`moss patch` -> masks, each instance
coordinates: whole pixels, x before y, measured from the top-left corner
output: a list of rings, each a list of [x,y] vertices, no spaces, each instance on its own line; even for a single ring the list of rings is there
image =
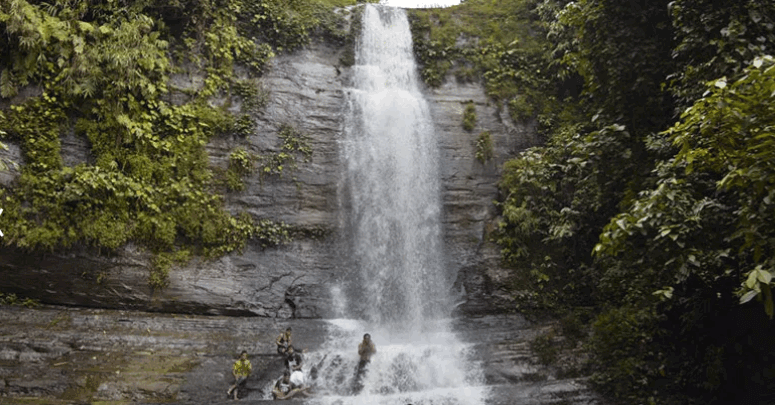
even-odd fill
[[[57,368],[72,376],[70,384],[60,398],[65,401],[117,403],[110,401],[115,397],[140,397],[147,401],[158,402],[175,401],[181,385],[185,382],[185,375],[200,364],[191,354],[168,351],[156,352],[138,351],[130,353],[78,352],[53,360],[50,367]]]
[[[462,127],[467,131],[472,131],[475,127],[477,119],[476,109],[474,103],[470,100],[466,105],[463,114],[462,123]]]

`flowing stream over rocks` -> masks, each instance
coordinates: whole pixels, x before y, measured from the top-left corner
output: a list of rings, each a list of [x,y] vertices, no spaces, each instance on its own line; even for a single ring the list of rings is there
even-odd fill
[[[77,253],[30,257],[20,252],[3,251],[0,284],[31,298],[57,296],[49,302],[71,305],[34,308],[0,306],[0,404],[117,404],[136,403],[227,404],[226,389],[232,382],[231,365],[242,350],[248,351],[254,368],[238,403],[271,403],[271,388],[285,366],[273,347],[275,337],[288,326],[294,327],[294,345],[305,350],[305,370],[316,395],[303,401],[311,404],[518,405],[603,403],[583,387],[583,378],[560,377],[555,367],[542,364],[529,348],[532,340],[555,327],[550,324],[534,324],[500,309],[510,306],[509,295],[495,287],[506,277],[497,266],[499,251],[486,240],[500,163],[531,143],[529,129],[509,127],[478,85],[447,82],[442,88],[423,92],[412,56],[409,29],[403,10],[368,5],[365,9],[355,65],[339,74],[337,49],[321,43],[295,54],[278,57],[264,81],[273,89],[270,105],[259,123],[268,133],[272,123],[302,119],[297,124],[316,137],[316,160],[299,174],[301,188],[289,182],[263,186],[254,178],[245,193],[231,196],[229,203],[252,212],[276,214],[292,222],[340,229],[336,241],[301,240],[269,251],[250,246],[245,253],[173,272],[170,289],[149,297],[145,289],[145,259],[132,251],[114,259]],[[463,105],[474,100],[479,112],[478,129],[493,131],[496,159],[483,165],[473,158],[472,134],[459,128]],[[370,333],[378,349],[359,384],[355,384],[358,345],[364,333]],[[211,153],[222,162],[232,146],[224,139],[210,145]],[[104,285],[83,276],[102,273]],[[576,354],[560,355],[559,362],[574,362]],[[86,309],[84,305],[114,309]],[[303,403],[298,398],[284,403]]]
[[[357,44],[352,86],[347,90],[348,108],[342,151],[346,171],[342,193],[343,251],[348,252],[353,270],[337,289],[343,318],[330,321],[330,340],[324,347],[324,358],[319,361],[322,395],[315,401],[324,404],[360,404],[367,403],[391,405],[483,404],[486,396],[480,366],[469,358],[469,346],[459,341],[450,329],[451,291],[455,276],[445,273],[441,232],[441,205],[438,143],[428,105],[422,93],[413,54],[409,24],[404,9],[367,5],[363,15],[363,28]],[[370,333],[377,346],[377,353],[368,364],[362,377],[355,377],[358,359],[355,349],[363,333]]]
[[[363,393],[357,396],[324,392],[328,383],[331,390],[347,386],[345,382],[355,371],[355,350],[363,324],[353,320],[281,320],[257,317],[200,316],[60,307],[30,309],[18,307],[0,307],[0,404],[43,404],[50,405],[151,403],[184,404],[269,404],[269,389],[285,367],[274,348],[274,338],[289,325],[294,329],[294,345],[307,350],[305,361],[307,366],[319,363],[322,356],[342,358],[336,372],[320,371],[320,397],[307,399],[306,403],[376,404],[387,403],[461,403],[478,392],[462,387],[426,389],[403,377],[422,373],[426,363],[418,362],[417,370],[401,368],[393,359],[397,357],[410,358],[427,350],[437,350],[448,342],[437,339],[434,344],[412,343],[413,351],[394,339],[388,345],[381,336],[376,342],[378,352],[370,367],[372,381],[380,381],[390,372],[395,383],[393,392],[369,394],[365,384]],[[548,330],[552,326],[531,324],[517,314],[454,319],[448,326],[456,332],[455,342],[467,342],[467,351],[482,364],[483,382],[489,393],[486,405],[604,404],[586,390],[581,379],[556,377],[556,370],[538,363],[529,348],[529,341]],[[232,383],[231,366],[241,350],[249,351],[254,370],[237,402],[226,398],[226,389]],[[458,360],[454,354],[459,346],[435,352],[438,364]],[[304,401],[293,399],[281,403],[300,404]],[[332,350],[332,341],[340,342],[339,350]],[[400,392],[401,386],[413,389]],[[561,361],[574,361],[572,356]],[[393,356],[400,350],[406,354]],[[382,333],[374,331],[375,339]]]

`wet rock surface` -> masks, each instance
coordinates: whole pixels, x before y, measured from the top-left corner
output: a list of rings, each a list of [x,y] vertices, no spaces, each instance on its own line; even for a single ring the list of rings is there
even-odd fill
[[[243,349],[249,352],[254,371],[241,395],[251,399],[264,399],[267,387],[283,370],[282,360],[275,352],[274,339],[288,325],[257,317],[198,317],[140,312],[48,307],[40,309],[1,307],[0,312],[0,389],[0,403],[18,403],[35,399],[54,404],[86,403],[98,401],[205,403],[225,402],[227,389],[232,382],[231,366]],[[314,332],[321,320],[294,324],[300,347],[314,347],[320,344],[321,335]]]
[[[0,404],[72,404],[95,403],[111,404],[128,403],[224,404],[235,402],[226,398],[226,390],[232,382],[231,365],[243,349],[249,352],[254,371],[241,393],[240,403],[270,403],[268,389],[281,374],[284,366],[275,351],[274,338],[288,326],[293,326],[294,346],[313,351],[319,349],[325,340],[326,320],[277,320],[257,317],[195,316],[126,311],[83,309],[63,307],[24,308],[0,306]],[[474,344],[478,355],[483,361],[486,384],[491,392],[487,404],[604,404],[584,388],[583,379],[558,379],[552,369],[539,365],[529,348],[529,341],[546,330],[547,325],[534,325],[515,315],[457,318],[455,325],[461,339]]]
[[[226,208],[232,212],[247,212],[255,218],[279,220],[302,229],[320,230],[319,237],[301,236],[283,246],[267,248],[251,242],[242,252],[211,261],[196,260],[171,270],[169,288],[153,292],[147,282],[151,259],[147,251],[130,244],[110,253],[82,246],[46,253],[0,248],[0,291],[57,305],[40,308],[0,307],[0,404],[166,403],[201,404],[231,403],[225,392],[231,382],[231,365],[241,350],[248,350],[254,369],[240,403],[268,403],[268,388],[284,367],[275,352],[274,339],[286,326],[293,325],[296,344],[314,351],[323,344],[326,321],[333,307],[330,287],[347,277],[349,262],[341,252],[341,147],[350,70],[340,64],[343,48],[317,42],[304,49],[275,58],[264,76],[257,79],[267,94],[267,107],[253,115],[257,132],[245,138],[223,136],[206,146],[213,166],[226,168],[231,151],[238,146],[257,154],[275,153],[282,146],[277,131],[287,124],[309,137],[313,152],[311,162],[300,162],[294,173],[276,177],[249,176],[243,191],[226,194]],[[533,127],[511,124],[507,111],[490,103],[480,84],[458,83],[451,77],[442,87],[425,91],[439,140],[442,189],[442,216],[446,263],[456,296],[457,329],[465,341],[473,342],[484,365],[491,404],[600,403],[583,388],[583,379],[557,379],[555,370],[538,364],[528,342],[546,329],[513,315],[493,315],[514,308],[507,290],[508,272],[499,267],[499,250],[487,238],[495,226],[497,186],[503,162],[537,141]],[[62,137],[62,158],[68,166],[91,160],[89,143],[69,132]],[[493,158],[483,163],[476,159],[476,139],[484,130],[492,134]],[[470,132],[462,128],[463,111],[469,102],[474,104],[478,121]],[[195,74],[173,78],[177,87],[195,89],[202,80]],[[0,157],[24,164],[20,147],[11,142]],[[10,185],[20,172],[17,168],[0,175],[0,184]]]
[[[255,218],[282,221],[299,229],[318,230],[321,237],[298,236],[292,243],[277,247],[265,248],[255,241],[242,251],[213,261],[194,260],[171,270],[168,289],[152,292],[147,283],[151,260],[149,253],[131,243],[112,253],[82,246],[51,252],[29,252],[6,247],[0,248],[0,291],[39,300],[47,304],[218,315],[252,315],[279,318],[310,318],[327,317],[332,306],[329,286],[347,276],[350,264],[341,253],[342,218],[340,180],[344,169],[341,149],[351,69],[341,65],[343,47],[316,42],[301,50],[274,58],[265,75],[256,79],[267,96],[267,106],[253,115],[257,131],[249,137],[223,136],[206,145],[213,166],[226,169],[230,152],[239,147],[262,156],[280,151],[282,143],[277,134],[284,124],[309,137],[312,153],[311,162],[298,162],[297,170],[278,176],[249,175],[245,180],[245,190],[225,195],[226,209],[233,213],[246,212]],[[509,274],[499,267],[499,249],[487,240],[490,231],[495,228],[497,188],[503,162],[537,141],[533,127],[511,124],[507,111],[491,103],[480,84],[458,83],[451,76],[442,87],[425,91],[439,143],[443,204],[442,215],[446,262],[458,296],[459,309],[467,314],[483,314],[503,311],[513,307],[505,287]],[[62,136],[62,159],[69,165],[91,160],[89,143],[70,132]],[[476,159],[476,140],[484,130],[492,134],[493,158],[483,163]],[[471,132],[462,128],[463,111],[469,102],[474,104],[478,118]],[[8,151],[0,150],[0,157],[24,165],[20,147],[8,140]],[[186,77],[173,77],[175,87],[196,89],[201,80],[194,71]],[[0,174],[0,184],[10,185],[19,172],[18,168]]]

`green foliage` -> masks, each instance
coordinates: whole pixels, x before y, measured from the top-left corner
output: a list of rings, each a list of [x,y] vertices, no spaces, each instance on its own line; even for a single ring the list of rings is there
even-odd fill
[[[491,135],[489,131],[484,131],[478,136],[476,144],[476,151],[475,156],[478,161],[483,164],[493,158],[493,145]]]
[[[251,119],[248,114],[253,114],[258,112],[264,108],[268,103],[269,99],[269,93],[257,79],[251,80],[235,80],[232,84],[232,92],[242,99],[241,112],[246,114],[240,117],[238,121]],[[247,123],[241,123],[237,123],[238,128],[235,132],[240,135],[246,136],[251,134],[254,126]]]
[[[132,240],[148,248],[156,257],[149,284],[158,289],[168,281],[169,255],[198,254],[211,257],[242,249],[249,238],[265,246],[281,243],[290,237],[288,226],[242,214],[235,216],[225,211],[221,194],[204,146],[214,137],[229,134],[244,137],[254,134],[255,124],[253,117],[269,100],[259,81],[238,79],[234,68],[241,64],[256,78],[275,52],[304,45],[313,34],[341,29],[345,18],[331,9],[357,3],[352,1],[173,0],[124,3],[107,2],[11,0],[0,4],[0,98],[9,99],[25,87],[40,95],[26,98],[0,113],[2,135],[21,144],[25,162],[16,186],[2,192],[4,243],[31,250],[51,250],[83,243],[113,250]],[[187,70],[206,73],[203,87],[182,104],[169,103],[169,75]],[[283,165],[295,167],[297,154],[308,160],[312,150],[302,136],[284,131],[283,150],[264,166],[280,172]],[[89,161],[70,167],[62,164],[60,136],[70,132],[89,141],[91,152]],[[235,189],[250,169],[252,156],[237,152],[230,158],[229,182]],[[210,104],[208,98],[216,94],[237,97],[241,102],[241,114],[237,116]]]
[[[530,349],[537,357],[539,364],[546,365],[552,364],[557,360],[559,353],[559,349],[558,344],[555,340],[555,332],[552,330],[536,337],[530,342]]]
[[[669,16],[665,11],[671,2],[667,0],[654,1],[635,6],[629,3],[616,0],[582,0],[568,3],[560,9],[555,21],[548,23],[557,41],[553,54],[564,64],[584,78],[585,91],[596,108],[600,109],[606,118],[606,123],[619,123],[639,132],[659,130],[669,122],[671,105],[662,92],[661,88],[664,78],[673,71],[672,48],[672,29]]]
[[[557,91],[549,79],[556,69],[550,65],[541,35],[545,30],[538,22],[531,1],[523,0],[469,0],[457,6],[443,9],[411,10],[410,17],[414,46],[414,52],[421,66],[421,75],[426,84],[432,87],[439,87],[450,73],[465,83],[483,77],[487,94],[499,103],[509,102],[520,94],[529,94],[535,111],[553,108]],[[515,117],[522,116],[525,110],[517,110]],[[524,106],[519,100],[515,100],[515,105]]]
[[[716,188],[717,195],[726,195],[733,203],[733,224],[725,236],[729,244],[738,248],[736,254],[746,279],[740,292],[743,304],[755,296],[763,301],[766,314],[773,319],[772,276],[775,272],[775,235],[769,225],[775,218],[772,207],[775,202],[775,171],[769,163],[775,158],[775,109],[771,103],[763,100],[772,100],[775,93],[775,60],[770,56],[754,59],[751,66],[743,71],[741,77],[730,84],[723,78],[710,83],[710,94],[699,100],[682,115],[682,121],[667,132],[674,144],[682,148],[676,156],[676,165],[685,165],[687,173],[703,172],[721,176]]]
[[[11,306],[18,305],[24,306],[28,308],[33,308],[41,305],[39,301],[34,299],[28,298],[23,299],[12,293],[8,294],[0,293],[0,306],[3,305]]]
[[[476,124],[477,118],[476,109],[474,103],[470,100],[466,105],[463,114],[462,122],[462,126],[465,130],[469,132],[473,130]]]
[[[627,403],[758,403],[773,391],[771,357],[775,354],[772,292],[774,237],[772,233],[773,157],[773,59],[762,54],[775,44],[772,3],[755,2],[666,1],[639,5],[611,0],[587,1],[542,0],[536,3],[535,12],[551,46],[546,56],[551,75],[536,75],[535,84],[547,78],[562,109],[550,100],[532,111],[534,92],[506,98],[513,120],[525,120],[534,115],[547,142],[544,146],[529,149],[504,165],[500,226],[494,237],[502,249],[503,262],[512,269],[514,291],[520,309],[549,308],[561,313],[581,304],[593,308],[592,337],[588,340],[596,388]],[[583,77],[583,93],[574,93],[570,87],[575,77]],[[683,113],[673,127],[675,109]]]
[[[599,315],[593,325],[594,333],[588,343],[593,354],[591,365],[593,370],[603,370],[592,373],[591,382],[602,392],[629,403],[639,404],[654,403],[653,395],[658,393],[659,386],[654,382],[658,380],[664,384],[671,384],[671,378],[665,378],[664,354],[660,353],[654,341],[659,335],[657,324],[659,319],[653,307],[632,306],[612,308]],[[648,393],[649,397],[643,397],[644,393]]]
[[[669,76],[670,89],[677,99],[681,110],[690,106],[705,91],[703,83],[725,76],[732,76],[741,73],[754,58],[772,52],[771,44],[775,43],[775,3],[750,0],[735,2],[716,2],[708,0],[678,0],[670,3],[669,11],[677,42],[672,55],[681,67]]]
[[[561,334],[572,342],[583,341],[587,335],[587,331],[585,326],[589,321],[589,313],[583,309],[576,309],[566,314],[559,319],[559,325]]]
[[[154,256],[148,283],[151,288],[157,290],[167,287],[169,283],[169,271],[173,265],[185,264],[190,258],[191,251],[183,249],[182,250],[162,252]]]
[[[247,152],[245,149],[240,147],[231,152],[229,159],[229,164],[226,175],[227,186],[230,190],[239,191],[243,191],[244,189],[243,177],[254,172],[254,168],[255,156]]]
[[[243,29],[253,36],[271,45],[278,51],[290,51],[307,44],[312,36],[318,36],[343,42],[346,35],[343,28],[346,23],[343,14],[333,12],[333,7],[343,7],[360,3],[360,1],[350,0],[248,0],[240,2],[237,18]]]
[[[414,12],[409,15],[413,41],[413,48],[415,56],[421,66],[421,76],[424,82],[431,87],[439,87],[443,82],[445,76],[451,65],[447,57],[447,53],[453,49],[449,39],[443,43],[437,40],[430,40],[430,35],[432,26],[430,18],[418,14]]]
[[[279,50],[293,50],[308,42],[310,33],[315,23],[312,17],[312,9],[307,2],[299,1],[290,1],[271,0],[265,1],[248,3],[243,11],[246,17],[244,21],[253,25],[254,34],[261,36],[265,41],[272,44]]]
[[[363,15],[362,10],[357,10],[351,15],[350,28],[345,37],[344,48],[343,54],[340,58],[340,62],[342,66],[349,67],[355,65],[355,51],[357,38],[360,34],[362,30],[362,21]]]
[[[276,174],[281,175],[284,171],[292,171],[297,169],[299,160],[306,163],[310,161],[312,152],[308,136],[298,131],[290,125],[285,124],[281,126],[278,132],[278,137],[282,142],[279,152],[267,155],[256,156],[259,163],[259,172],[264,176]]]
[[[676,288],[690,277],[696,277],[711,286],[721,278],[731,278],[743,285],[738,292],[744,303],[755,297],[761,298],[768,316],[773,316],[770,288],[775,266],[775,258],[772,254],[775,237],[768,224],[775,219],[770,206],[775,200],[774,173],[768,162],[775,158],[775,144],[773,134],[775,112],[770,103],[762,102],[775,94],[775,61],[770,57],[758,58],[736,81],[721,79],[708,83],[708,92],[682,115],[682,120],[663,134],[679,149],[673,158],[659,164],[657,187],[642,192],[631,208],[612,219],[595,250],[598,254],[613,257],[623,255],[641,265],[644,288],[660,285]],[[717,238],[708,241],[707,229],[713,229]],[[618,284],[624,280],[614,278],[610,284]]]
[[[0,171],[6,170],[9,168],[9,164],[4,159],[0,159]],[[4,138],[6,134],[7,133],[0,128],[0,139]],[[4,143],[0,142],[0,149],[5,150],[9,149],[8,148]],[[1,110],[0,112],[0,122],[2,122],[5,118]]]
[[[277,135],[281,142],[278,152],[262,155],[251,153],[240,147],[231,152],[229,159],[229,164],[225,174],[225,182],[228,189],[234,191],[244,191],[243,177],[257,172],[263,177],[293,172],[297,169],[300,161],[305,163],[310,161],[312,153],[309,136],[299,132],[290,125],[285,124],[280,127]]]
[[[525,150],[519,157],[504,164],[504,173],[499,186],[506,197],[499,205],[503,214],[494,238],[502,248],[503,261],[515,269],[515,284],[531,292],[523,304],[529,307],[553,307],[559,304],[590,305],[597,289],[599,274],[590,254],[604,225],[617,210],[619,201],[625,196],[624,180],[642,170],[633,159],[630,134],[622,126],[612,126],[586,133],[581,123],[567,126],[544,146]]]
[[[511,117],[515,122],[526,121],[534,117],[536,108],[527,95],[517,95],[508,102],[509,112]]]

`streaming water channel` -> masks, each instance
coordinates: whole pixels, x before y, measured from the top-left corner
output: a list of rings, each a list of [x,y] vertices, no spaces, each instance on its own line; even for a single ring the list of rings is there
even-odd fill
[[[412,49],[412,38],[404,9],[369,5],[364,9],[362,29],[357,45],[351,86],[347,90],[348,112],[341,146],[343,165],[346,170],[340,189],[341,227],[344,233],[342,250],[349,254],[352,271],[334,288],[338,318],[328,322],[328,338],[319,351],[308,354],[308,364],[319,366],[318,388],[315,403],[330,404],[440,405],[445,404],[477,405],[484,403],[487,395],[480,366],[471,356],[470,346],[460,341],[450,327],[451,301],[449,295],[455,275],[445,273],[441,235],[441,211],[438,143],[428,107],[422,93]],[[377,346],[377,353],[366,367],[361,389],[352,390],[359,356],[353,350],[364,333],[369,333]]]
[[[337,248],[345,265],[337,282],[330,285],[333,307],[329,319],[273,319],[262,317],[197,316],[96,309],[51,307],[42,309],[4,308],[0,313],[0,404],[24,402],[66,404],[133,399],[132,403],[233,404],[224,394],[233,379],[229,371],[236,352],[248,350],[255,369],[241,394],[241,403],[271,403],[271,388],[284,367],[274,349],[274,337],[287,326],[293,326],[295,339],[304,349],[304,368],[314,396],[285,402],[327,405],[486,405],[600,404],[576,378],[557,379],[550,368],[537,365],[528,345],[533,338],[548,331],[548,325],[532,325],[517,314],[465,318],[452,316],[454,303],[450,293],[456,276],[446,264],[441,221],[442,211],[438,140],[413,57],[411,33],[404,9],[369,5],[365,6],[351,79],[346,89],[347,114],[338,147],[343,171],[337,192],[340,236]],[[364,333],[370,333],[377,349],[356,385],[357,347]]]

